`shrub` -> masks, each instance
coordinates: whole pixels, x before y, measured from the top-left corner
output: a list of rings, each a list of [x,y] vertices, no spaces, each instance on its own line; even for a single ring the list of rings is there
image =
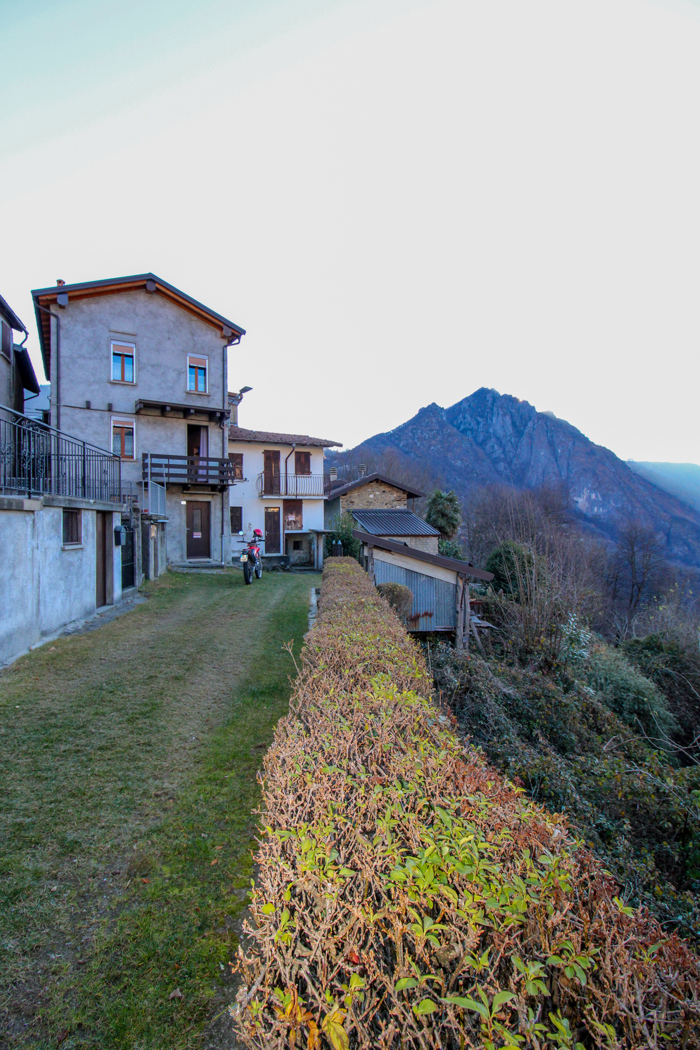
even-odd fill
[[[587,684],[601,695],[605,702],[624,722],[637,730],[641,729],[652,738],[658,738],[660,731],[666,735],[674,730],[675,724],[665,698],[654,685],[629,662],[622,651],[605,645],[598,645],[592,649],[585,661],[583,672]]]
[[[232,1011],[245,1046],[280,1050],[294,1045],[425,1050],[516,1046],[573,1047],[575,1039],[616,1049],[669,1044],[700,1048],[698,962],[683,943],[647,917],[619,904],[616,884],[589,855],[569,839],[565,826],[529,801],[456,737],[449,719],[430,702],[430,679],[420,652],[356,563],[335,558],[326,565],[318,618],[305,647],[289,716],[280,722],[264,764],[264,816],[257,860],[259,875],[252,892],[250,944],[238,960],[245,984]]]
[[[466,559],[464,552],[460,544],[453,540],[449,540],[441,538],[438,541],[438,550],[441,555],[459,560],[465,561]]]
[[[507,594],[519,599],[523,584],[523,577],[529,577],[532,572],[533,564],[533,555],[517,542],[513,540],[507,540],[502,543],[492,552],[487,560],[485,568],[494,575],[492,586],[495,591],[502,591]]]
[[[351,535],[356,526],[351,514],[345,511],[333,524],[333,528],[324,536],[324,554],[329,557],[332,553],[332,546],[334,542],[340,541],[342,545],[343,556],[349,557],[358,560],[360,553],[360,542]]]
[[[413,594],[408,586],[394,582],[389,582],[378,585],[377,590],[382,596],[396,612],[400,620],[405,623],[411,613],[413,602]]]

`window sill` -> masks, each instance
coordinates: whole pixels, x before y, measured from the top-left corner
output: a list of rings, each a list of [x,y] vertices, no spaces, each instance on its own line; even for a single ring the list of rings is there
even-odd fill
[[[190,395],[201,396],[211,396],[210,392],[206,391],[186,390],[186,394]]]
[[[61,549],[65,551],[72,550],[79,550],[84,548],[84,545],[82,543],[63,544]]]
[[[134,381],[118,380],[110,379],[108,382],[113,385],[132,386],[132,387],[137,385],[135,379]]]

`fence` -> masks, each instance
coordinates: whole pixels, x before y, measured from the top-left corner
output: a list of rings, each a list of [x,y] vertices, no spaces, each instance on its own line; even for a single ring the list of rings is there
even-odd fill
[[[121,463],[119,457],[79,439],[72,437],[6,406],[0,405],[0,494],[25,496],[56,495],[105,501],[121,501]]]

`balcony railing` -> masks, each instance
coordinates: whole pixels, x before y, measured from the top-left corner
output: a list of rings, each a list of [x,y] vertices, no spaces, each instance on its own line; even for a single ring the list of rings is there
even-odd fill
[[[187,486],[200,485],[223,488],[233,483],[233,466],[229,459],[222,459],[194,456],[163,455],[145,452],[142,456],[142,476],[145,483],[151,480],[162,485],[171,484]]]
[[[0,494],[31,496],[52,495],[116,502],[121,502],[121,465],[119,457],[79,439],[65,434],[43,423],[0,404]]]
[[[329,480],[326,475],[318,474],[280,474],[263,472],[257,476],[257,490],[260,497],[276,496],[294,498],[323,497],[329,493]]]

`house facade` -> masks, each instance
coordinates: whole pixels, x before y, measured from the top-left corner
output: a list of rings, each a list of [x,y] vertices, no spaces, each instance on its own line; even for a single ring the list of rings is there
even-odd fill
[[[245,330],[152,273],[76,284],[62,284],[32,291],[45,369],[51,383],[51,425],[113,452],[121,461],[122,495],[130,509],[131,525],[138,514],[137,553],[146,576],[158,575],[168,564],[225,563],[230,559],[228,488],[232,480],[228,450],[227,370],[229,349],[239,343]]]
[[[251,538],[254,529],[260,529],[263,535],[263,556],[268,560],[279,560],[289,564],[321,568],[323,563],[324,505],[328,497],[330,480],[324,474],[324,447],[338,446],[337,442],[300,435],[250,430],[232,424],[229,428],[229,457],[234,477],[234,485],[229,491],[229,514],[234,558],[241,545],[240,540]],[[235,543],[241,531],[244,535]]]

